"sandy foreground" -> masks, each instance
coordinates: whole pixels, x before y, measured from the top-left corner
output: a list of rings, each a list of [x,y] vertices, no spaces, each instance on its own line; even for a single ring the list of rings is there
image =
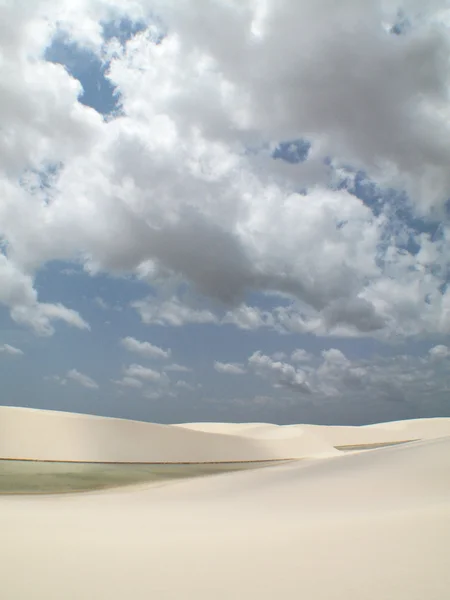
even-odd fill
[[[262,469],[91,493],[44,496],[0,496],[0,597],[6,600],[155,599],[243,599],[304,598],[310,600],[448,599],[450,587],[450,419],[427,419],[361,427],[277,426],[265,424],[192,424],[164,426],[72,414],[0,407],[0,457],[65,460],[156,461],[235,460],[268,460],[272,458],[304,458]],[[419,441],[367,451],[339,452],[334,447],[410,440]]]

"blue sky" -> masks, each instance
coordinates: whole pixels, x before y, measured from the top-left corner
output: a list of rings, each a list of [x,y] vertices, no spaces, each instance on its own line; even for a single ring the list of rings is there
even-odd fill
[[[438,80],[424,82],[419,72],[375,83],[364,75],[356,81],[351,73],[376,65],[391,51],[394,73],[404,73],[409,61],[410,28],[427,33],[430,22],[401,18],[402,48],[376,36],[376,16],[365,15],[366,46],[360,51],[366,63],[348,65],[332,44],[319,50],[320,26],[309,42],[318,63],[313,71],[301,42],[287,55],[281,20],[266,23],[279,37],[258,38],[259,49],[235,42],[241,59],[229,64],[226,35],[200,33],[202,15],[186,6],[179,15],[121,9],[105,1],[101,12],[11,15],[24,27],[54,22],[53,32],[24,49],[20,39],[10,41],[30,60],[10,83],[9,95],[0,120],[12,128],[0,149],[8,157],[0,174],[8,202],[0,214],[4,291],[0,298],[0,369],[3,403],[165,422],[205,420],[340,423],[360,423],[407,418],[450,415],[448,266],[449,262],[448,190],[444,146],[422,136],[437,97]],[[395,101],[409,107],[419,94],[429,102],[417,128],[389,108]],[[329,18],[339,48],[359,42],[359,33],[340,29],[338,11]],[[339,83],[324,65],[324,57],[345,66]],[[214,2],[203,17],[220,20],[222,8]],[[370,112],[364,102],[365,95],[382,90]],[[289,85],[277,62],[281,55],[294,84]],[[30,79],[34,60],[45,75]],[[359,9],[355,3],[347,17],[358,19]]]

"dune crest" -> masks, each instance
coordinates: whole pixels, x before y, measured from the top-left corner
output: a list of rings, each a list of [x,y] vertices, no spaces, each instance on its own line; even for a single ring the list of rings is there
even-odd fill
[[[189,463],[204,462],[264,461],[324,456],[331,456],[337,452],[329,443],[313,433],[302,431],[296,435],[266,436],[227,435],[193,430],[187,428],[80,414],[11,407],[0,407],[0,458],[16,459],[91,462],[184,462]]]

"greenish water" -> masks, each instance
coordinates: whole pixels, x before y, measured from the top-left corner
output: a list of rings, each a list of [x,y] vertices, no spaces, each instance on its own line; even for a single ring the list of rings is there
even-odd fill
[[[51,462],[11,460],[0,460],[0,494],[36,494],[78,492],[102,489],[121,486],[203,476],[207,475],[266,467],[280,463],[268,462],[190,464],[123,464]]]
[[[339,446],[335,446],[336,449],[342,451],[348,451],[368,449],[373,449],[404,444],[408,443],[412,441],[418,441],[416,440],[402,440],[404,441],[386,442],[375,443],[365,444],[347,445]]]

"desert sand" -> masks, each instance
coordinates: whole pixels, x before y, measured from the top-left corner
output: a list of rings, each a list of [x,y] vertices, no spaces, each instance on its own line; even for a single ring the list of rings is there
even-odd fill
[[[209,460],[267,460],[271,458],[303,458],[262,469],[82,494],[27,496],[0,496],[1,566],[0,597],[10,600],[41,598],[49,600],[109,599],[257,599],[290,598],[364,600],[445,600],[450,588],[450,419],[427,419],[362,427],[280,426],[265,424],[193,424],[166,426],[68,414],[0,407],[0,457],[122,461],[131,460]],[[400,445],[354,452],[339,452],[333,447],[402,440],[419,440]]]

